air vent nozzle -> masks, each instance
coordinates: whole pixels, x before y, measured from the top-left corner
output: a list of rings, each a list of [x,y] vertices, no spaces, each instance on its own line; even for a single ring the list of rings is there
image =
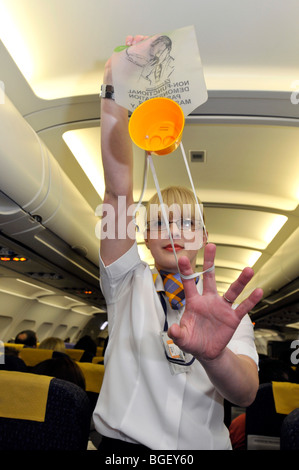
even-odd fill
[[[206,161],[206,151],[204,150],[200,151],[196,151],[190,150],[189,153],[190,162],[203,163],[207,162]]]

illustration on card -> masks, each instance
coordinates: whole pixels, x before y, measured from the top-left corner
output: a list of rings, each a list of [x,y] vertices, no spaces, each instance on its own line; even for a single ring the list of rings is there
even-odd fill
[[[160,34],[156,34],[131,46],[120,46],[116,48],[112,58],[112,72],[115,91],[115,101],[132,112],[143,102],[152,98],[163,97],[171,99],[181,106],[185,117],[207,100],[207,92],[194,27],[191,26]]]
[[[141,68],[140,79],[146,80],[149,86],[160,86],[163,82],[167,81],[173,72],[175,67],[174,64],[175,61],[171,54],[172,46],[172,40],[167,36],[158,36],[150,45],[147,51],[147,54],[138,54],[130,48],[126,50],[128,60]]]

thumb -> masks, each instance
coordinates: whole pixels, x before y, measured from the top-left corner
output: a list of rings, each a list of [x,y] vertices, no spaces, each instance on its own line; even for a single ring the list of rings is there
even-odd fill
[[[182,348],[184,344],[185,340],[184,333],[184,329],[182,328],[177,324],[174,324],[170,326],[167,333],[169,337],[170,338],[171,338],[178,347]]]

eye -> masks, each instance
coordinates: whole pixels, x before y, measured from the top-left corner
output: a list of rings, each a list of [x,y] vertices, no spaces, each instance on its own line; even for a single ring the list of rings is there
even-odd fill
[[[184,229],[189,229],[189,230],[193,228],[194,226],[194,222],[190,219],[183,219],[182,221],[182,225]]]
[[[157,222],[157,226],[161,229],[165,228],[166,226],[165,221],[163,220],[158,220]]]
[[[158,219],[156,220],[151,220],[149,224],[152,229],[156,230],[160,230],[164,228],[165,228],[165,224],[163,220]]]

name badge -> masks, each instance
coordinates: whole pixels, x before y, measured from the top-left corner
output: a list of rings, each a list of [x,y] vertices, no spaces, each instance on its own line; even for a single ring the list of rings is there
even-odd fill
[[[167,332],[163,331],[161,333],[162,342],[164,347],[165,354],[168,361],[169,365],[172,375],[175,375],[189,372],[191,365],[194,361],[191,355],[184,353],[173,341],[167,334]]]

